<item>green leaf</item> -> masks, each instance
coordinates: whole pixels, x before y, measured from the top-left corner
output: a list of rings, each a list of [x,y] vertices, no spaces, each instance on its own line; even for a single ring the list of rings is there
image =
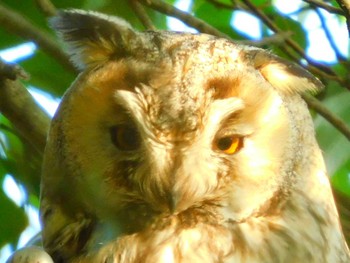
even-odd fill
[[[36,25],[45,30],[48,31],[47,22],[45,17],[40,13],[35,4],[31,1],[22,1],[19,5],[18,1],[6,0],[2,0],[1,4],[10,9],[16,12],[27,20],[31,23]],[[6,48],[29,41],[29,39],[23,39],[14,34],[16,33],[14,32],[0,31],[0,49]]]
[[[39,197],[38,195],[29,195],[29,203],[33,206],[39,209],[40,204]]]
[[[3,0],[0,4],[11,9],[16,12],[22,17],[38,28],[40,30],[45,31],[53,35],[54,34],[48,25],[48,18],[43,14],[35,3],[35,1],[23,1]],[[20,44],[24,42],[30,41],[30,39],[24,39],[16,35],[15,32],[9,32],[2,29],[0,31],[0,49],[4,49],[10,47]],[[56,0],[52,1],[55,7],[59,9],[64,8],[77,8],[81,7],[85,0],[77,0],[73,1],[69,0]]]
[[[67,0],[51,0],[55,7],[59,9],[70,8],[82,8],[86,2],[89,2],[86,0],[73,0],[75,1]],[[99,0],[95,2],[100,2],[103,0]]]
[[[44,90],[51,93],[55,96],[62,96],[62,95],[70,85],[74,79],[76,77],[74,73],[68,71],[60,64],[56,60],[42,52],[43,51],[39,50],[30,58],[20,63],[23,68],[30,73],[31,77],[28,84],[33,85],[31,86],[39,87]]]
[[[332,185],[337,189],[350,197],[350,157],[348,160],[343,163],[343,164],[336,172],[331,178]]]
[[[25,214],[23,209],[17,206],[9,199],[1,189],[0,192],[0,205],[1,209],[0,220],[0,247],[7,243],[16,243],[21,233],[25,228],[28,224],[28,220]]]
[[[0,123],[13,130],[13,132],[4,129],[0,129],[0,134],[4,135],[0,139],[2,139],[2,144],[0,144],[4,146],[5,155],[0,155],[0,166],[5,170],[4,174],[10,174],[19,182],[25,185],[28,192],[34,194],[39,194],[40,177],[41,169],[42,156],[28,144],[23,140],[21,140],[15,132],[6,118],[0,115]]]
[[[0,45],[0,50],[8,49],[9,48],[23,43],[22,39],[19,37],[14,35],[8,34],[10,33],[6,31],[1,28],[0,29],[0,40],[1,38]]]
[[[165,0],[165,2],[171,5],[174,5],[176,1],[177,0]]]
[[[206,2],[204,2],[196,8],[195,13],[194,13],[196,17],[198,17],[202,19],[224,33],[228,34],[232,33],[232,30],[230,26],[230,21],[232,16],[232,12],[230,10],[220,9],[222,8],[217,8],[210,4]],[[213,13],[215,13],[215,16],[213,16]]]
[[[242,36],[241,36],[233,30],[230,24],[231,20],[233,14],[231,10],[220,8],[218,8],[211,4],[207,2],[203,1],[196,1],[192,9],[194,15],[217,29],[222,32],[228,35],[234,39],[242,39]]]
[[[321,148],[323,151],[328,171],[331,176],[338,174],[343,168],[346,163],[350,160],[349,141],[332,125],[319,115],[315,119],[315,125],[317,138]],[[344,89],[334,95],[324,100],[323,104],[346,123],[350,125],[349,105],[350,97],[350,93]]]
[[[266,15],[272,15],[277,12],[277,10],[273,4],[272,2],[274,1],[270,0],[258,0],[259,3],[257,5],[263,12]]]
[[[100,1],[92,0],[85,0],[85,2],[82,6],[81,8],[83,9],[90,10],[99,10],[103,8],[109,1],[107,0],[98,0]]]

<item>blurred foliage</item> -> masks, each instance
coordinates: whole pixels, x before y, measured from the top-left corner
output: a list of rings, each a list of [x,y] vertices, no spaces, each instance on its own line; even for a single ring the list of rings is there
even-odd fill
[[[202,20],[236,40],[249,40],[249,35],[234,27],[231,23],[233,14],[238,11],[253,15],[260,19],[260,28],[263,38],[271,38],[276,37],[275,41],[261,42],[259,46],[269,49],[282,56],[301,63],[318,76],[325,84],[326,88],[318,97],[326,107],[350,125],[350,98],[349,55],[343,54],[339,56],[337,43],[333,46],[334,52],[338,55],[338,59],[332,63],[312,62],[321,63],[320,70],[315,72],[307,63],[308,59],[286,42],[286,38],[296,43],[303,51],[307,50],[310,41],[308,32],[303,25],[307,16],[316,14],[314,6],[301,2],[299,9],[291,14],[284,14],[279,11],[271,0],[232,1],[228,0],[188,0],[189,6],[189,13]],[[27,199],[26,204],[38,206],[40,167],[42,158],[41,154],[37,152],[24,140],[19,136],[5,116],[0,115],[0,183],[9,174],[25,188]],[[343,193],[350,193],[350,145],[348,140],[334,127],[322,117],[313,111],[318,141],[324,152],[326,161],[334,186]],[[20,63],[31,75],[31,79],[24,85],[33,85],[55,97],[61,97],[74,78],[75,73],[68,71],[58,62],[38,47],[34,55]],[[138,29],[143,30],[144,28],[129,0],[78,0],[74,1],[64,0],[52,0],[53,5],[57,8],[78,8],[98,11],[123,17]],[[18,207],[6,195],[0,187],[0,247],[7,243],[16,244],[19,236],[26,226],[28,221],[23,207]],[[30,21],[37,29],[55,38],[47,23],[47,18],[33,1],[24,1],[2,0],[0,5],[11,9]],[[22,38],[15,32],[10,32],[4,29],[0,22],[0,50],[6,49],[31,40]],[[150,5],[143,8],[158,29],[168,29],[167,17]],[[278,28],[277,32],[260,16],[259,12],[265,14],[266,18]],[[345,25],[345,17],[334,14],[338,19],[340,24]],[[332,30],[319,24],[318,28],[325,32]],[[162,1],[172,7],[176,1],[172,0]],[[325,2],[334,7],[338,7],[335,0]],[[249,3],[253,5],[255,9],[250,8]],[[245,21],[239,23],[245,25]]]

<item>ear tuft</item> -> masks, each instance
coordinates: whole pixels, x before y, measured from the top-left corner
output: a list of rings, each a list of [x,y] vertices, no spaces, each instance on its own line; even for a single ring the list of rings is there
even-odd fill
[[[284,93],[301,93],[309,91],[315,93],[322,89],[324,87],[321,81],[314,76],[306,70],[296,64],[289,61],[283,59],[270,53],[260,49],[253,49],[248,52],[251,59],[252,59],[254,67],[261,72],[262,76],[276,89]]]
[[[59,11],[57,16],[50,19],[50,24],[53,28],[67,45],[68,47],[68,52],[71,56],[74,63],[81,69],[101,64],[112,58],[114,59],[118,59],[129,56],[127,44],[137,40],[138,33],[134,31],[130,24],[123,20],[118,18],[101,14],[96,12],[71,9],[67,10]]]

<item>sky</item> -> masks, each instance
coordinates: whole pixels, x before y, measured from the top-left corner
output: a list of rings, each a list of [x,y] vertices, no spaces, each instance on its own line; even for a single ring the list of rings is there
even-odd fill
[[[314,59],[330,63],[336,60],[335,55],[323,31],[320,27],[320,22],[318,17],[315,13],[311,13],[304,17],[303,25],[308,31],[309,46],[307,49],[307,54]],[[40,225],[38,217],[38,211],[36,208],[26,204],[26,197],[21,186],[17,184],[11,175],[7,175],[2,186],[8,196],[19,206],[24,206],[30,220],[29,225],[26,230],[22,233],[18,246],[19,248],[25,245],[31,237],[40,231]],[[236,11],[232,17],[231,24],[252,39],[259,39],[261,36],[260,26],[261,27],[260,21],[253,16],[245,12]],[[322,11],[322,13],[325,17],[328,25],[341,53],[347,57],[349,50],[349,41],[348,34],[345,23],[340,23],[337,17],[326,12]],[[0,56],[3,60],[18,62],[30,56],[35,52],[36,46],[32,43],[26,43],[6,50],[0,51]],[[29,87],[29,91],[33,96],[48,112],[52,117],[59,103],[59,99],[52,96],[34,87]],[[286,14],[293,14],[303,2],[298,0],[289,1],[281,0],[276,0],[275,4],[279,11]],[[184,31],[195,32],[194,29],[189,28],[180,21],[169,17],[168,22],[170,29],[178,31]],[[0,252],[0,262],[4,262],[11,252],[11,247],[5,246]],[[189,8],[190,0],[178,0],[175,5],[186,12]]]

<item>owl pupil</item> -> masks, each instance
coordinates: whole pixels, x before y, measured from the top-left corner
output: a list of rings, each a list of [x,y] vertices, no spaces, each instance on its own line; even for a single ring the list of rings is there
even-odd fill
[[[231,155],[237,153],[243,146],[243,139],[242,137],[232,136],[226,136],[228,137],[219,138],[216,142],[215,148],[227,154]]]
[[[132,126],[126,125],[116,125],[111,128],[111,139],[113,143],[119,150],[124,151],[133,151],[138,149],[140,145],[140,138],[136,128]]]
[[[233,140],[233,138],[231,137],[225,137],[220,139],[219,139],[217,143],[217,148],[220,150],[224,151],[230,148],[232,144]]]

